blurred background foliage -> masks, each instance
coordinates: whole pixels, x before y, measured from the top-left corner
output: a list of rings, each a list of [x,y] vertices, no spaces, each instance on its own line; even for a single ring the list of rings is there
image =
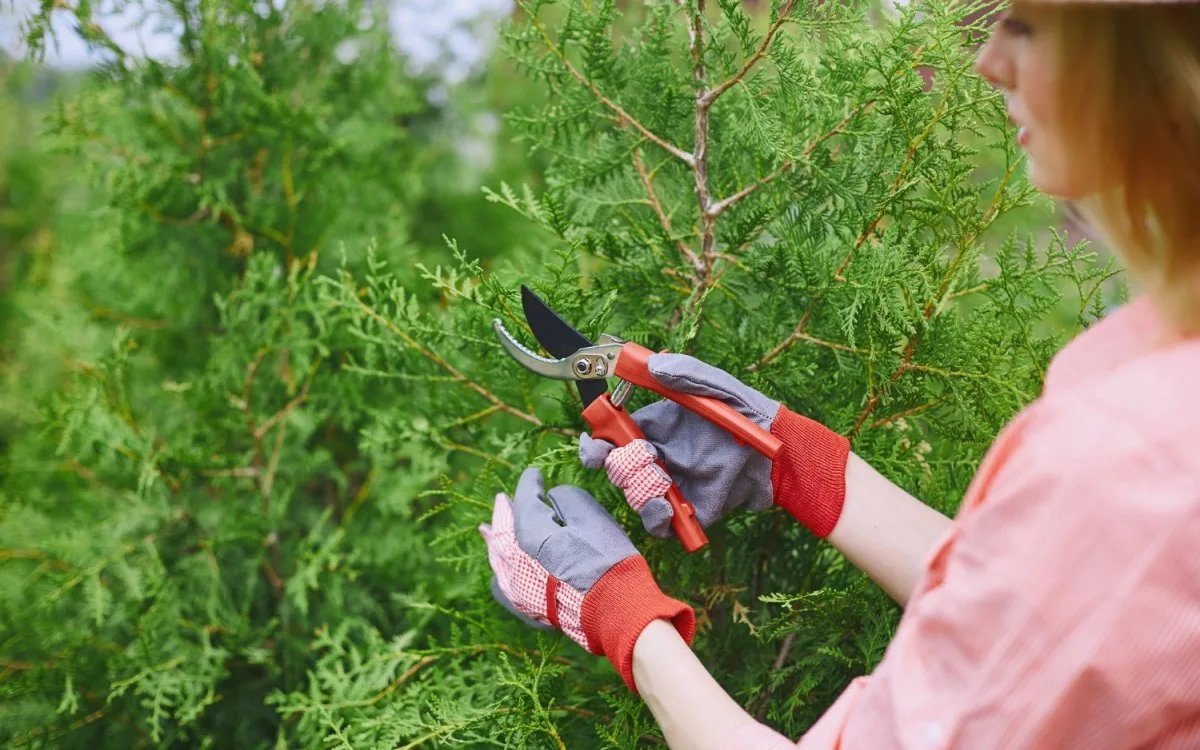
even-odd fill
[[[451,257],[446,234],[483,259],[520,257],[538,250],[540,234],[521,217],[483,198],[481,184],[540,182],[541,164],[512,141],[501,112],[535,91],[506,63],[476,64],[453,87],[429,71],[414,71],[398,48],[385,3],[276,2],[48,3],[21,19],[34,54],[0,58],[0,591],[0,744],[259,747],[286,738],[266,697],[281,684],[300,684],[309,663],[312,632],[306,623],[307,598],[354,510],[287,506],[293,498],[366,497],[372,489],[371,456],[356,455],[362,418],[349,407],[370,393],[354,378],[307,397],[309,385],[336,360],[337,337],[322,329],[311,277],[342,267],[364,271],[369,247],[408,280]],[[403,591],[433,565],[430,552],[381,535],[355,546],[359,566],[387,565],[376,580]],[[378,491],[406,502],[447,468],[445,456],[414,449]],[[142,14],[171,29],[172,47],[146,57],[126,30]],[[331,591],[321,622],[365,607],[377,614],[394,592],[364,588],[353,604]],[[86,65],[48,65],[29,58],[86,41]],[[247,484],[255,505],[213,509],[214,496],[246,497]],[[384,515],[409,519],[411,508],[397,505]],[[485,52],[494,44],[494,31],[477,41]],[[423,302],[438,306],[439,292],[429,289]],[[307,399],[298,428],[291,412]],[[260,609],[260,594],[278,605]]]
[[[609,220],[605,179],[572,165],[571,143],[537,139],[537,113],[565,77],[550,64],[492,52],[446,79],[447,61],[396,41],[417,17],[376,2],[155,0],[75,3],[46,1],[25,29],[34,48],[53,43],[51,20],[95,50],[87,69],[64,69],[9,55],[0,60],[0,726],[0,743],[24,747],[214,747],[621,746],[659,739],[641,704],[614,687],[605,667],[503,618],[480,588],[481,550],[469,520],[486,515],[488,496],[460,492],[504,485],[523,456],[547,456],[571,480],[570,430],[555,423],[532,438],[516,418],[481,437],[474,426],[500,407],[455,411],[439,389],[477,375],[406,366],[399,342],[436,364],[437,354],[396,327],[467,352],[491,347],[483,327],[519,275],[586,289],[605,260],[558,233],[553,194],[584,195],[573,218]],[[733,583],[716,582],[699,604],[715,613],[710,653],[749,665],[735,684],[762,714],[773,689],[797,694],[802,711],[771,713],[777,725],[796,732],[818,714],[838,680],[878,658],[896,613],[858,579],[834,576],[835,588],[770,600],[787,608],[751,613],[764,640],[790,642],[798,613],[818,612],[829,638],[858,629],[857,641],[815,657],[841,666],[821,681],[798,670],[766,683],[774,650],[748,653],[746,632],[732,627]],[[1030,323],[1046,341],[1063,339],[1101,312],[1115,278],[1056,274]],[[1015,231],[1040,249],[1053,245],[1054,206],[1037,200],[999,216],[982,239],[997,251]],[[179,45],[144,57],[106,21],[144,12]],[[778,519],[740,521],[720,534],[760,534],[830,563],[830,553],[778,531]],[[645,32],[638,3],[596,5],[611,11],[612,48]],[[561,300],[600,326],[615,316],[604,289]],[[1006,174],[1005,151],[979,148],[973,168],[981,186]],[[532,395],[520,386],[526,407],[571,409],[546,387]],[[412,3],[422,13],[457,13],[462,3]],[[755,27],[766,27],[772,8],[748,3]],[[485,40],[496,31],[485,22],[463,28]],[[666,123],[677,101],[664,96],[660,115]],[[651,559],[682,564],[660,547]],[[1003,254],[983,253],[985,272]],[[686,203],[686,179],[672,199]],[[568,14],[550,7],[549,25]]]

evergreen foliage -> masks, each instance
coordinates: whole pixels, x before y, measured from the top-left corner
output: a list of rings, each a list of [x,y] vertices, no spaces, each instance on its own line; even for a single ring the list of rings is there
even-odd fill
[[[71,377],[12,438],[5,457],[0,525],[0,740],[18,746],[394,747],[625,747],[662,742],[651,716],[601,659],[517,621],[489,599],[487,558],[475,528],[529,462],[542,465],[549,481],[585,484],[627,525],[665,590],[697,606],[697,653],[738,701],[781,731],[799,737],[853,676],[870,671],[883,654],[899,613],[854,567],[779,511],[739,514],[710,530],[711,544],[698,555],[645,535],[615,489],[577,464],[575,437],[583,427],[573,388],[524,373],[500,351],[489,326],[495,316],[529,343],[515,288],[525,281],[589,336],[609,331],[649,346],[693,353],[852,438],[857,453],[935,508],[952,513],[994,433],[1039,390],[1046,363],[1064,335],[1043,325],[1068,303],[1077,328],[1105,309],[1101,284],[1112,274],[1079,249],[995,229],[1034,200],[1006,126],[1002,99],[974,74],[961,20],[972,8],[934,1],[874,28],[865,3],[774,2],[767,18],[753,18],[736,0],[655,2],[621,10],[613,0],[527,0],[506,35],[509,55],[546,93],[542,104],[512,112],[510,122],[548,165],[544,186],[495,186],[487,196],[529,223],[532,249],[481,262],[502,248],[459,248],[411,264],[405,207],[421,187],[401,122],[419,103],[358,4],[181,1],[152,5],[184,22],[182,58],[172,65],[115,54],[106,81],[57,113],[59,136],[85,153],[108,202],[94,255],[70,284],[93,303],[88,348],[65,349]],[[121,323],[98,352],[96,319]],[[97,34],[84,3],[76,8],[85,36]],[[356,39],[358,57],[341,63],[334,51]],[[937,71],[927,91],[919,67]]]

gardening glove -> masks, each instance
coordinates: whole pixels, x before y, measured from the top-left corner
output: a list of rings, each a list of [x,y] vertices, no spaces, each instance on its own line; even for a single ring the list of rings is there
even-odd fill
[[[669,619],[689,645],[695,630],[695,614],[689,606],[665,595],[656,584],[646,562],[620,526],[586,490],[570,485],[558,485],[546,493],[541,472],[534,466],[522,472],[513,501],[503,494],[496,496],[491,524],[480,524],[494,576],[491,589],[496,599],[513,613],[535,626],[560,629],[590,652],[608,657],[629,687],[636,692],[632,670],[633,647],[642,630],[655,619]]]
[[[611,481],[625,492],[628,503],[638,512],[648,533],[661,537],[670,536],[673,511],[665,496],[673,478],[695,509],[697,519],[705,528],[739,506],[758,511],[779,504],[821,539],[827,536],[838,522],[844,502],[849,440],[814,421],[795,413],[719,369],[686,354],[660,353],[648,357],[649,373],[663,385],[678,392],[720,399],[782,441],[783,449],[773,462],[748,446],[738,444],[728,432],[672,401],[662,400],[636,411],[632,416],[646,437],[619,448],[585,433],[580,436],[581,463],[590,468],[605,468]],[[654,462],[661,457],[667,473]]]

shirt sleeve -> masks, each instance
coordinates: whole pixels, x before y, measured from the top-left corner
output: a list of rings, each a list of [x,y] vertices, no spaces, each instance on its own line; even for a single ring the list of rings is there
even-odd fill
[[[1135,748],[1169,736],[1197,715],[1200,699],[1200,489],[1197,474],[1173,458],[1170,448],[1140,439],[1117,421],[1080,415],[1076,428],[1052,430],[1018,448],[996,475],[983,502],[961,517],[930,558],[926,572],[885,656],[845,718],[839,734],[818,747],[969,748],[999,747],[1050,750]]]

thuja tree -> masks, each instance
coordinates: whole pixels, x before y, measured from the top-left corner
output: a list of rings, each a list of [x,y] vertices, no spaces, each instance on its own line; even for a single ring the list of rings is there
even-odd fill
[[[57,15],[107,61],[42,118],[29,113],[17,132],[41,152],[53,143],[71,158],[71,175],[48,174],[33,206],[23,159],[4,154],[5,187],[20,200],[0,201],[5,226],[13,221],[16,262],[4,258],[4,391],[0,406],[0,744],[7,746],[264,746],[287,734],[265,698],[282,686],[300,685],[308,666],[313,630],[350,613],[377,612],[386,590],[407,589],[422,552],[386,558],[389,579],[345,588],[320,584],[326,574],[348,582],[359,574],[335,552],[356,493],[369,493],[369,465],[355,445],[369,388],[333,381],[333,339],[308,282],[319,263],[365,268],[367,237],[379,237],[383,257],[410,259],[411,204],[422,197],[422,153],[413,130],[432,117],[391,46],[381,8],[363,2],[45,2],[26,28],[36,50]],[[105,30],[137,20],[176,32],[178,46],[160,59],[123,46]],[[400,471],[383,486],[399,497],[412,492]],[[368,544],[355,543],[355,555],[372,558]]]
[[[121,248],[163,249],[213,233],[198,249],[229,265],[212,305],[195,298],[183,323],[132,315],[104,353],[77,365],[78,377],[48,405],[46,421],[12,442],[4,487],[1,737],[25,746],[407,747],[434,746],[625,747],[661,741],[649,714],[603,661],[514,619],[489,599],[486,557],[476,527],[526,464],[539,463],[553,482],[585,483],[625,523],[668,591],[695,604],[701,628],[694,648],[737,700],[781,730],[798,736],[853,676],[870,670],[884,651],[898,611],[851,566],[780,513],[738,514],[710,531],[711,545],[689,557],[673,542],[646,538],[616,492],[577,465],[578,401],[569,387],[533,378],[502,355],[489,329],[494,316],[527,340],[515,286],[527,282],[590,336],[605,332],[702,357],[851,437],[856,452],[938,509],[952,512],[983,450],[1005,420],[1037,393],[1046,362],[1061,337],[1041,324],[1068,304],[1079,327],[1102,308],[1099,271],[1080,252],[998,231],[1033,198],[1006,130],[1001,99],[971,73],[961,8],[933,2],[875,29],[864,4],[787,2],[754,19],[737,3],[652,3],[619,11],[613,2],[525,3],[507,36],[512,58],[547,94],[543,108],[513,113],[510,121],[550,164],[544,186],[493,189],[489,197],[523,216],[543,247],[485,267],[474,258],[496,249],[452,247],[452,262],[398,263],[391,235],[370,244],[353,220],[360,189],[350,184],[344,206],[345,267],[329,274],[287,228],[298,193],[284,178],[288,138],[263,140],[278,190],[253,224],[220,217],[236,200],[146,210],[143,201],[114,201],[112,216],[141,231],[121,235]],[[113,196],[178,172],[152,158],[121,165]],[[201,4],[191,35],[234,15],[250,22],[271,5]],[[222,51],[196,57],[195,65],[227,64],[242,36],[230,32]],[[160,276],[120,280],[132,299],[151,296]],[[228,158],[253,180],[256,149]],[[302,19],[340,9],[285,6]]]
[[[1047,360],[1067,333],[1044,325],[1067,309],[1074,330],[1103,310],[1101,283],[1113,273],[1051,235],[1040,243],[1010,229],[1035,198],[1007,129],[1002,97],[972,72],[970,6],[931,2],[875,29],[864,4],[777,2],[758,20],[734,0],[663,2],[621,10],[614,2],[530,2],[508,33],[510,55],[548,91],[545,106],[511,114],[525,141],[551,158],[545,189],[498,187],[489,194],[553,236],[550,254],[484,270],[463,251],[457,264],[427,272],[445,310],[425,310],[386,267],[324,283],[323,294],[360,341],[352,362],[368,382],[396,394],[370,431],[400,457],[420,444],[453,448],[441,486],[414,502],[412,524],[388,532],[432,541],[451,598],[428,595],[422,580],[395,600],[408,608],[403,629],[346,620],[322,631],[308,685],[274,699],[302,736],[355,746],[446,744],[525,746],[632,746],[658,737],[648,713],[602,662],[561,639],[532,632],[488,599],[486,560],[474,527],[486,518],[492,494],[510,489],[523,466],[537,462],[554,482],[583,482],[625,521],[666,589],[696,605],[701,628],[694,648],[725,687],[754,714],[797,737],[855,675],[868,672],[882,655],[898,616],[896,608],[830,547],[816,542],[782,513],[740,514],[712,530],[709,548],[689,557],[674,542],[648,539],[606,481],[577,467],[575,436],[583,427],[572,390],[525,373],[500,353],[488,327],[496,316],[532,346],[514,287],[527,282],[588,335],[611,332],[650,346],[694,353],[850,437],[855,450],[898,483],[940,510],[952,514],[985,448],[1005,421],[1038,393]]]
[[[96,225],[121,251],[105,256],[106,263],[123,262],[126,273],[95,274],[85,292],[114,317],[136,320],[170,320],[179,337],[164,341],[163,356],[179,358],[194,327],[214,322],[211,294],[226,291],[252,252],[270,252],[285,264],[345,245],[359,255],[366,237],[380,237],[397,259],[408,255],[409,204],[422,197],[410,125],[426,115],[421,91],[406,77],[392,46],[383,11],[359,0],[346,3],[134,0],[47,2],[26,22],[26,37],[36,55],[56,42],[52,28],[72,29],[102,61],[84,92],[59,101],[46,127],[82,158],[79,162],[107,201],[110,212]],[[107,31],[120,25],[171,34],[173,48],[147,57],[135,42],[122,43]]]

